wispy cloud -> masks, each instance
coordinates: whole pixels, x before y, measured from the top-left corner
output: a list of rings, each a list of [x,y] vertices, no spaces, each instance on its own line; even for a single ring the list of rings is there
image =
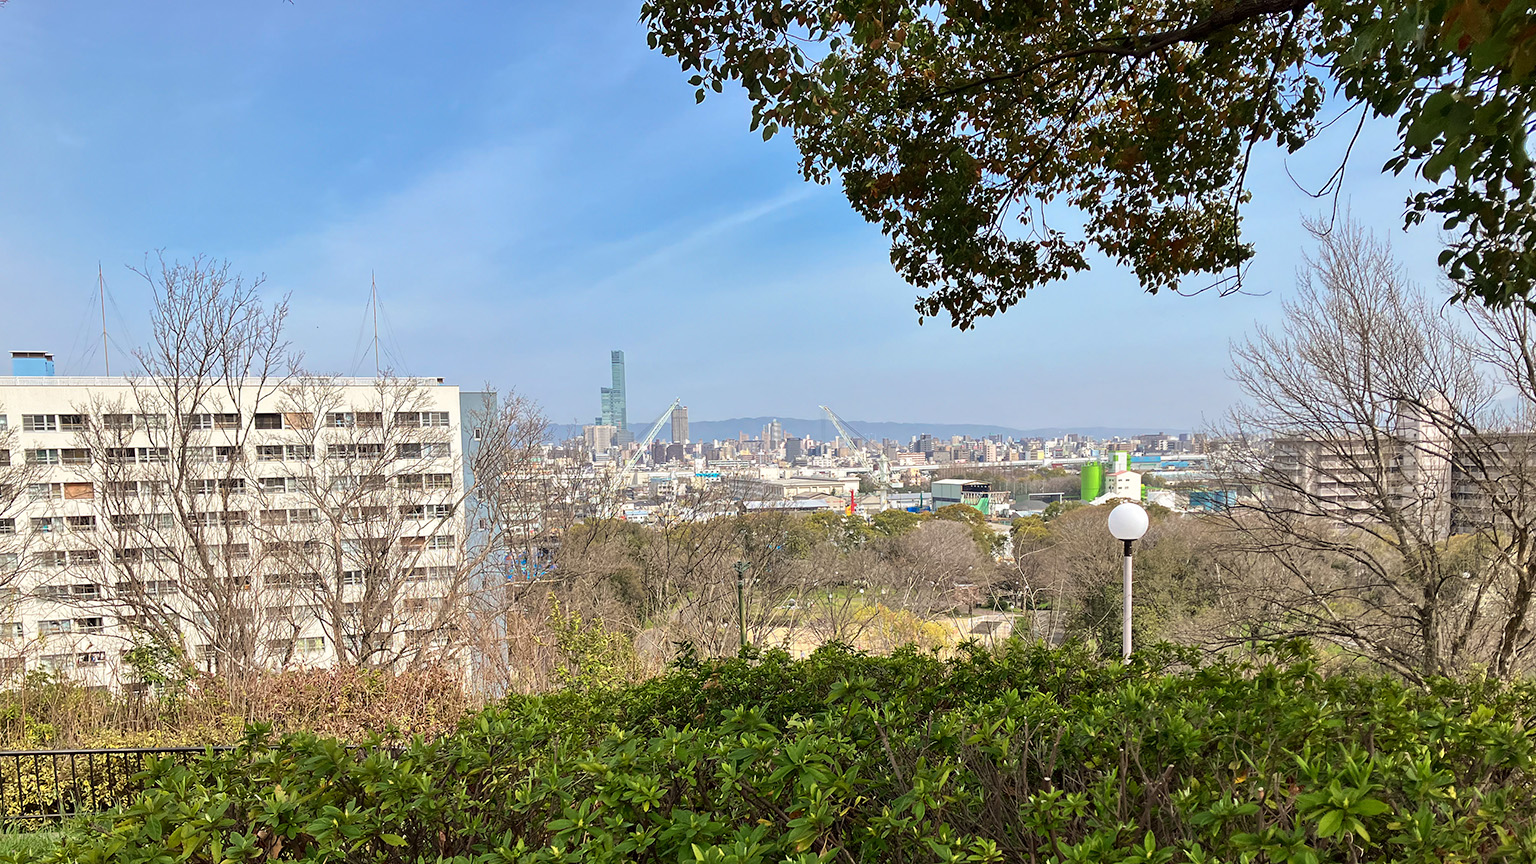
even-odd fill
[[[686,232],[679,238],[666,242],[591,284],[594,290],[603,290],[630,279],[675,263],[683,254],[696,250],[707,241],[721,237],[808,199],[818,192],[818,187],[808,184],[798,184],[768,199],[694,227],[680,229]],[[646,232],[625,245],[648,244],[658,239],[677,236],[677,228],[665,228]]]

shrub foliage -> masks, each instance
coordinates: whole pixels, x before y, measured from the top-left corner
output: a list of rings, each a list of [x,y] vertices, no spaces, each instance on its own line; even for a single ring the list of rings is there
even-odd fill
[[[980,862],[1431,861],[1536,859],[1531,726],[1536,693],[1530,686],[1440,681],[1416,688],[1388,678],[1326,675],[1299,651],[1263,665],[1209,664],[1172,649],[1149,651],[1128,665],[1101,661],[1074,647],[1055,651],[1014,642],[995,655],[972,647],[947,660],[912,648],[877,658],[832,645],[801,661],[780,653],[700,664],[685,657],[671,673],[631,688],[519,696],[466,719],[452,735],[391,750],[379,744],[356,751],[307,733],[274,739],[255,726],[242,746],[191,765],[151,764],[148,791],[114,817],[110,832],[73,835],[53,859],[86,862],[394,861],[535,862]]]

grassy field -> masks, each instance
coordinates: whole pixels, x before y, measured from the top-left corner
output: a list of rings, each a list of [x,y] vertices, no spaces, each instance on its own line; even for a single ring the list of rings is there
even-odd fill
[[[0,854],[19,854],[23,856],[35,856],[53,849],[60,841],[63,835],[61,831],[53,830],[43,830],[9,833],[0,833]]]

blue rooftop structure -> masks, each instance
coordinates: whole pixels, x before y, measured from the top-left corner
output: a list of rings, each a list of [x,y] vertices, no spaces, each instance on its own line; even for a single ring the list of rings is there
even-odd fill
[[[54,358],[51,353],[39,351],[11,351],[12,375],[18,377],[51,377],[55,375]]]

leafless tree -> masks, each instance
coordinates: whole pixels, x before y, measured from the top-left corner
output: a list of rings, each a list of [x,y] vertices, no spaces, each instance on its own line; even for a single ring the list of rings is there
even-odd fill
[[[121,399],[98,398],[77,408],[75,428],[78,483],[65,484],[64,498],[94,498],[102,523],[92,542],[53,552],[63,566],[96,573],[103,563],[114,585],[84,589],[80,600],[104,600],[109,590],[131,627],[173,645],[184,645],[188,634],[211,668],[225,675],[249,671],[261,665],[268,633],[255,585],[260,578],[264,554],[250,542],[248,450],[262,406],[271,403],[296,373],[299,359],[283,335],[287,300],[264,306],[259,294],[260,280],[246,281],[223,264],[199,258],[187,263],[159,263],[140,271],[154,295],[151,345],[137,352],[138,367],[129,378],[129,395]]]
[[[1233,415],[1227,482],[1254,492],[1225,514],[1233,554],[1263,557],[1284,577],[1240,585],[1252,600],[1239,606],[1262,616],[1237,626],[1232,639],[1314,637],[1411,677],[1462,671],[1481,665],[1503,677],[1518,672],[1520,649],[1530,641],[1529,608],[1536,557],[1535,460],[1532,453],[1536,398],[1530,373],[1529,311],[1473,312],[1472,327],[1407,282],[1387,245],[1351,224],[1318,236],[1319,252],[1306,263],[1297,298],[1286,306],[1284,323],[1276,330],[1262,329],[1233,347],[1234,377],[1248,399]],[[1498,397],[1516,404],[1515,410],[1496,410]]]
[[[0,637],[10,647],[0,659],[0,680],[21,668],[20,656],[26,646],[28,636],[18,622],[16,614],[20,589],[19,578],[26,570],[37,534],[19,523],[28,498],[36,492],[34,485],[47,469],[36,453],[26,453],[19,448],[19,436],[7,417],[0,425],[0,620]],[[4,406],[0,404],[0,417],[6,417]]]

